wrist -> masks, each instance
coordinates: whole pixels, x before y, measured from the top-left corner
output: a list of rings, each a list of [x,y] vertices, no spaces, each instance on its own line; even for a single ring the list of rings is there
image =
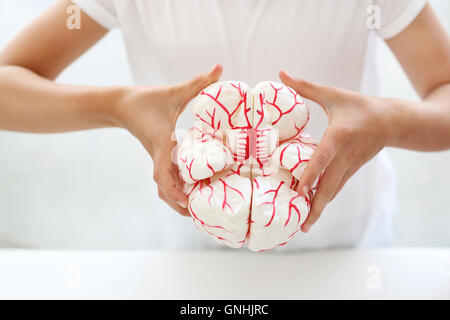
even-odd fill
[[[382,116],[383,131],[385,134],[386,139],[385,146],[391,146],[395,145],[395,141],[396,141],[401,130],[402,122],[401,116],[398,115],[402,112],[395,107],[395,103],[394,99],[388,98],[379,98],[380,105],[379,106]]]
[[[384,107],[384,111],[386,115],[386,130],[388,133],[388,137],[386,145],[392,147],[402,147],[407,141],[411,139],[410,132],[411,124],[420,122],[415,111],[416,110],[426,109],[423,102],[416,102],[393,98],[382,98]]]
[[[84,100],[83,105],[89,108],[88,113],[93,120],[97,123],[99,127],[122,127],[119,109],[121,109],[122,102],[129,88],[124,86],[111,86],[109,87],[101,87],[103,88],[94,87],[83,94]]]

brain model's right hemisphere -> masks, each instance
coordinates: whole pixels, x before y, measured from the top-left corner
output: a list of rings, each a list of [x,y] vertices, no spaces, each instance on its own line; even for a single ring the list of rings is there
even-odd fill
[[[309,119],[309,112],[302,97],[292,89],[282,84],[274,82],[261,82],[253,90],[243,83],[232,81],[212,84],[201,92],[191,103],[195,121],[194,127],[188,131],[178,146],[177,161],[188,198],[188,209],[198,229],[228,246],[238,248],[246,244],[251,251],[264,251],[285,244],[296,235],[308,215],[313,191],[304,197],[295,192],[300,177],[316,146],[312,138],[302,132]]]

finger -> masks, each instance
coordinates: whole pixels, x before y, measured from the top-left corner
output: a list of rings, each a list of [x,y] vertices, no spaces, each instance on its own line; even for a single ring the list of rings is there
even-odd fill
[[[180,93],[180,97],[185,101],[188,101],[192,99],[202,91],[205,88],[211,84],[219,80],[223,71],[223,67],[219,64],[215,64],[209,72],[204,73],[197,76],[191,80],[177,87],[177,89]]]
[[[329,202],[342,179],[343,176],[346,171],[347,167],[346,161],[344,157],[340,156],[334,161],[330,165],[326,170],[322,176],[320,183],[315,194],[313,198],[310,212],[308,217],[302,226],[302,232],[308,232],[311,226],[318,220],[322,213],[325,207]]]
[[[158,185],[158,187],[168,200],[179,205],[184,208],[187,208],[187,197],[183,191],[178,187],[178,183],[174,177],[173,172],[171,166],[166,166],[159,161],[155,162],[154,174],[153,176],[155,181]]]
[[[172,164],[172,175],[176,185],[178,189],[183,190],[184,193],[184,190],[185,182],[182,180],[180,172],[177,164]]]
[[[336,92],[336,89],[332,87],[317,84],[300,79],[294,78],[285,71],[280,71],[279,76],[282,82],[296,91],[302,96],[319,104],[326,111],[327,102],[333,97]]]
[[[321,142],[316,149],[309,160],[307,165],[300,178],[299,183],[297,188],[297,192],[302,195],[306,196],[313,185],[318,178],[331,162],[335,157],[341,147],[341,143],[336,138],[331,130],[327,130],[324,135]]]
[[[181,214],[189,216],[190,215],[187,209],[186,210],[188,204],[187,197],[183,191],[183,184],[178,174],[178,169],[171,160],[170,153],[171,143],[166,143],[165,147],[161,147],[155,157],[154,175],[153,176],[155,181],[158,185],[158,191],[160,198],[164,200],[169,206]]]
[[[181,178],[180,175],[179,169],[177,165],[173,164],[172,167],[172,175],[174,180],[177,187],[177,188],[182,189],[184,188],[184,183]]]
[[[190,217],[190,214],[188,210],[168,200],[167,198],[161,190],[159,188],[158,192],[160,199],[167,203],[170,207],[183,216]]]
[[[346,183],[356,172],[360,167],[361,166],[351,165],[347,170],[344,175],[335,192],[333,196],[330,201],[334,200],[334,199],[337,195],[342,189]]]

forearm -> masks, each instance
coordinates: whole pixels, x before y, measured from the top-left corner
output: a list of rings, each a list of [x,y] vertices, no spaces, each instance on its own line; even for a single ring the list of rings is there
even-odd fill
[[[17,66],[0,66],[0,130],[5,130],[44,133],[63,132],[106,127],[115,126],[112,110],[121,93],[122,88],[61,85],[43,78],[28,70]]]
[[[414,102],[397,99],[383,99],[386,105],[389,105],[390,123],[388,127],[392,134],[388,142],[389,147],[390,146],[423,151],[434,151],[450,149],[450,84],[446,84],[439,87],[431,93],[421,102]]]

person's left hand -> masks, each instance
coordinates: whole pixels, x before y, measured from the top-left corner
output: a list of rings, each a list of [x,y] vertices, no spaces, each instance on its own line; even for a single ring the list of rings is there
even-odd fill
[[[315,194],[313,198],[309,216],[302,226],[302,232],[308,232],[311,226],[317,221],[325,207],[336,195],[342,188],[349,178],[363,165],[378,153],[386,144],[390,137],[392,110],[386,101],[380,98],[366,96],[361,94],[333,87],[320,85],[293,78],[282,70],[279,75],[283,83],[291,87],[304,97],[319,104],[326,113],[329,120],[329,125],[320,143],[311,158],[300,179],[297,191],[302,195],[306,195],[315,181],[322,174]]]

